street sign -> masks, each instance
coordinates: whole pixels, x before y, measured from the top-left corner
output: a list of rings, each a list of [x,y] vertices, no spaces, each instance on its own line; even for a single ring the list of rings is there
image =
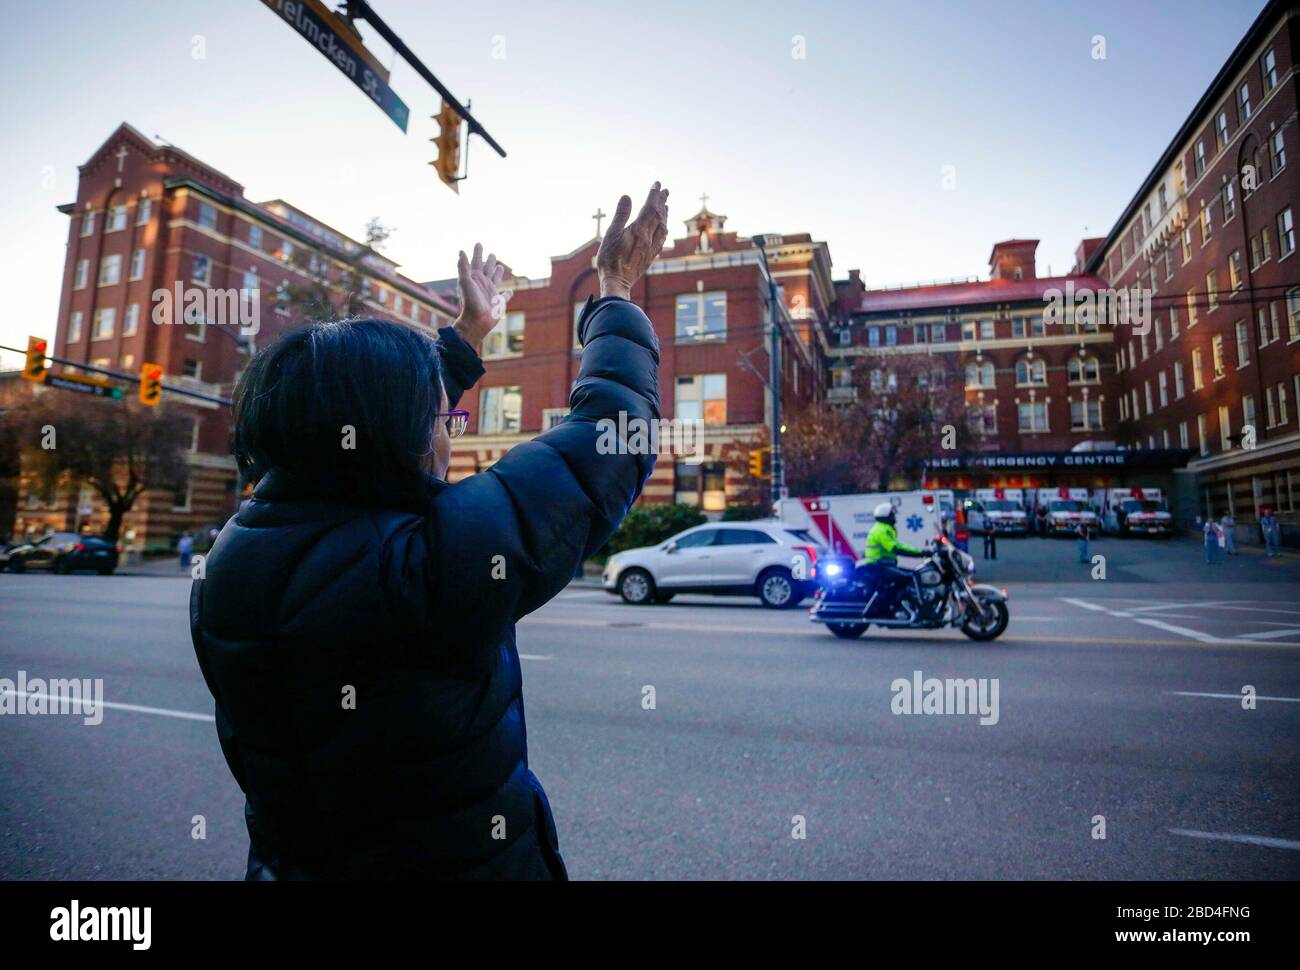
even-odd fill
[[[405,134],[409,117],[409,108],[388,85],[388,72],[364,46],[351,24],[328,9],[318,0],[261,0],[265,4],[373,100]]]
[[[44,382],[47,386],[119,400],[124,396],[121,388],[113,385],[108,381],[80,375],[68,374],[57,375],[47,372]]]

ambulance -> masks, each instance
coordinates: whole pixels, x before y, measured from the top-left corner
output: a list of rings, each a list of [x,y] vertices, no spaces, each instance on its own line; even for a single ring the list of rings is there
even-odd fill
[[[1091,503],[1091,497],[1087,488],[1062,486],[1053,488],[1038,488],[1035,493],[1035,506],[1044,508],[1046,513],[1046,533],[1051,534],[1072,534],[1081,521],[1087,523],[1094,533],[1100,523]]]
[[[786,527],[805,531],[834,554],[861,559],[865,554],[867,537],[875,521],[874,510],[878,504],[888,501],[895,507],[895,525],[899,542],[919,549],[934,540],[940,529],[940,504],[934,491],[912,491],[805,497],[780,500],[776,507],[777,516]]]
[[[1092,503],[1094,510],[1100,518],[1102,530],[1123,536],[1138,535],[1152,535],[1167,536],[1173,534],[1173,518],[1167,507],[1165,496],[1161,488],[1145,487],[1126,487],[1093,490]]]
[[[1018,488],[988,488],[974,490],[973,501],[969,504],[967,518],[971,531],[978,532],[990,531],[999,534],[1027,534],[1029,527],[1029,520],[1025,507],[1023,490]]]

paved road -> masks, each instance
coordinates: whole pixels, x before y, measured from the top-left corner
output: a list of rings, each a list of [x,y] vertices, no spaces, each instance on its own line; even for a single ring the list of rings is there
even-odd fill
[[[974,644],[958,634],[868,634],[858,641],[839,641],[807,622],[804,611],[774,613],[742,601],[684,597],[662,606],[628,607],[591,588],[573,587],[521,626],[532,763],[551,795],[566,859],[575,878],[886,878],[1271,879],[1300,877],[1300,612],[1296,585],[1258,581],[1011,583],[1013,625],[996,644]],[[0,878],[239,878],[246,849],[240,797],[219,754],[206,693],[189,645],[184,609],[189,583],[175,577],[2,575],[0,579],[0,677],[103,677],[111,708],[95,728],[72,716],[0,715]],[[997,679],[997,724],[980,725],[978,715],[893,714],[891,683],[918,670],[924,677]],[[1237,697],[1250,684],[1261,698],[1248,712]],[[190,837],[195,815],[206,817],[207,839]],[[1093,839],[1094,816],[1105,816],[1106,839]],[[791,838],[795,815],[804,818],[806,839]],[[654,710],[642,706],[645,687],[654,687]]]

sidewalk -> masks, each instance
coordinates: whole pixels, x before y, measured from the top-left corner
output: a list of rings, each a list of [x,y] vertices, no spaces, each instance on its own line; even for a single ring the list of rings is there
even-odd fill
[[[145,576],[162,577],[191,578],[190,570],[181,568],[179,561],[179,555],[162,558],[143,560],[118,566],[114,573],[118,575]]]

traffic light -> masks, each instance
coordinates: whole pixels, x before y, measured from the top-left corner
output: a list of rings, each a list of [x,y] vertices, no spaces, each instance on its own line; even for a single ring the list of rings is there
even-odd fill
[[[45,356],[48,344],[46,340],[38,337],[29,336],[26,354],[26,361],[22,375],[27,380],[38,383],[43,383],[45,378]]]
[[[462,119],[451,106],[443,102],[441,109],[433,118],[440,126],[439,134],[432,140],[438,148],[438,158],[429,164],[434,166],[440,179],[451,188],[458,193],[460,162],[460,128]]]
[[[765,456],[770,453],[771,449],[766,447],[752,450],[749,455],[749,472],[752,477],[763,479],[771,478],[770,473],[764,472],[765,460]]]
[[[139,394],[139,399],[142,404],[149,406],[156,406],[160,403],[162,396],[162,378],[163,370],[160,365],[146,362],[142,364],[141,371]]]

